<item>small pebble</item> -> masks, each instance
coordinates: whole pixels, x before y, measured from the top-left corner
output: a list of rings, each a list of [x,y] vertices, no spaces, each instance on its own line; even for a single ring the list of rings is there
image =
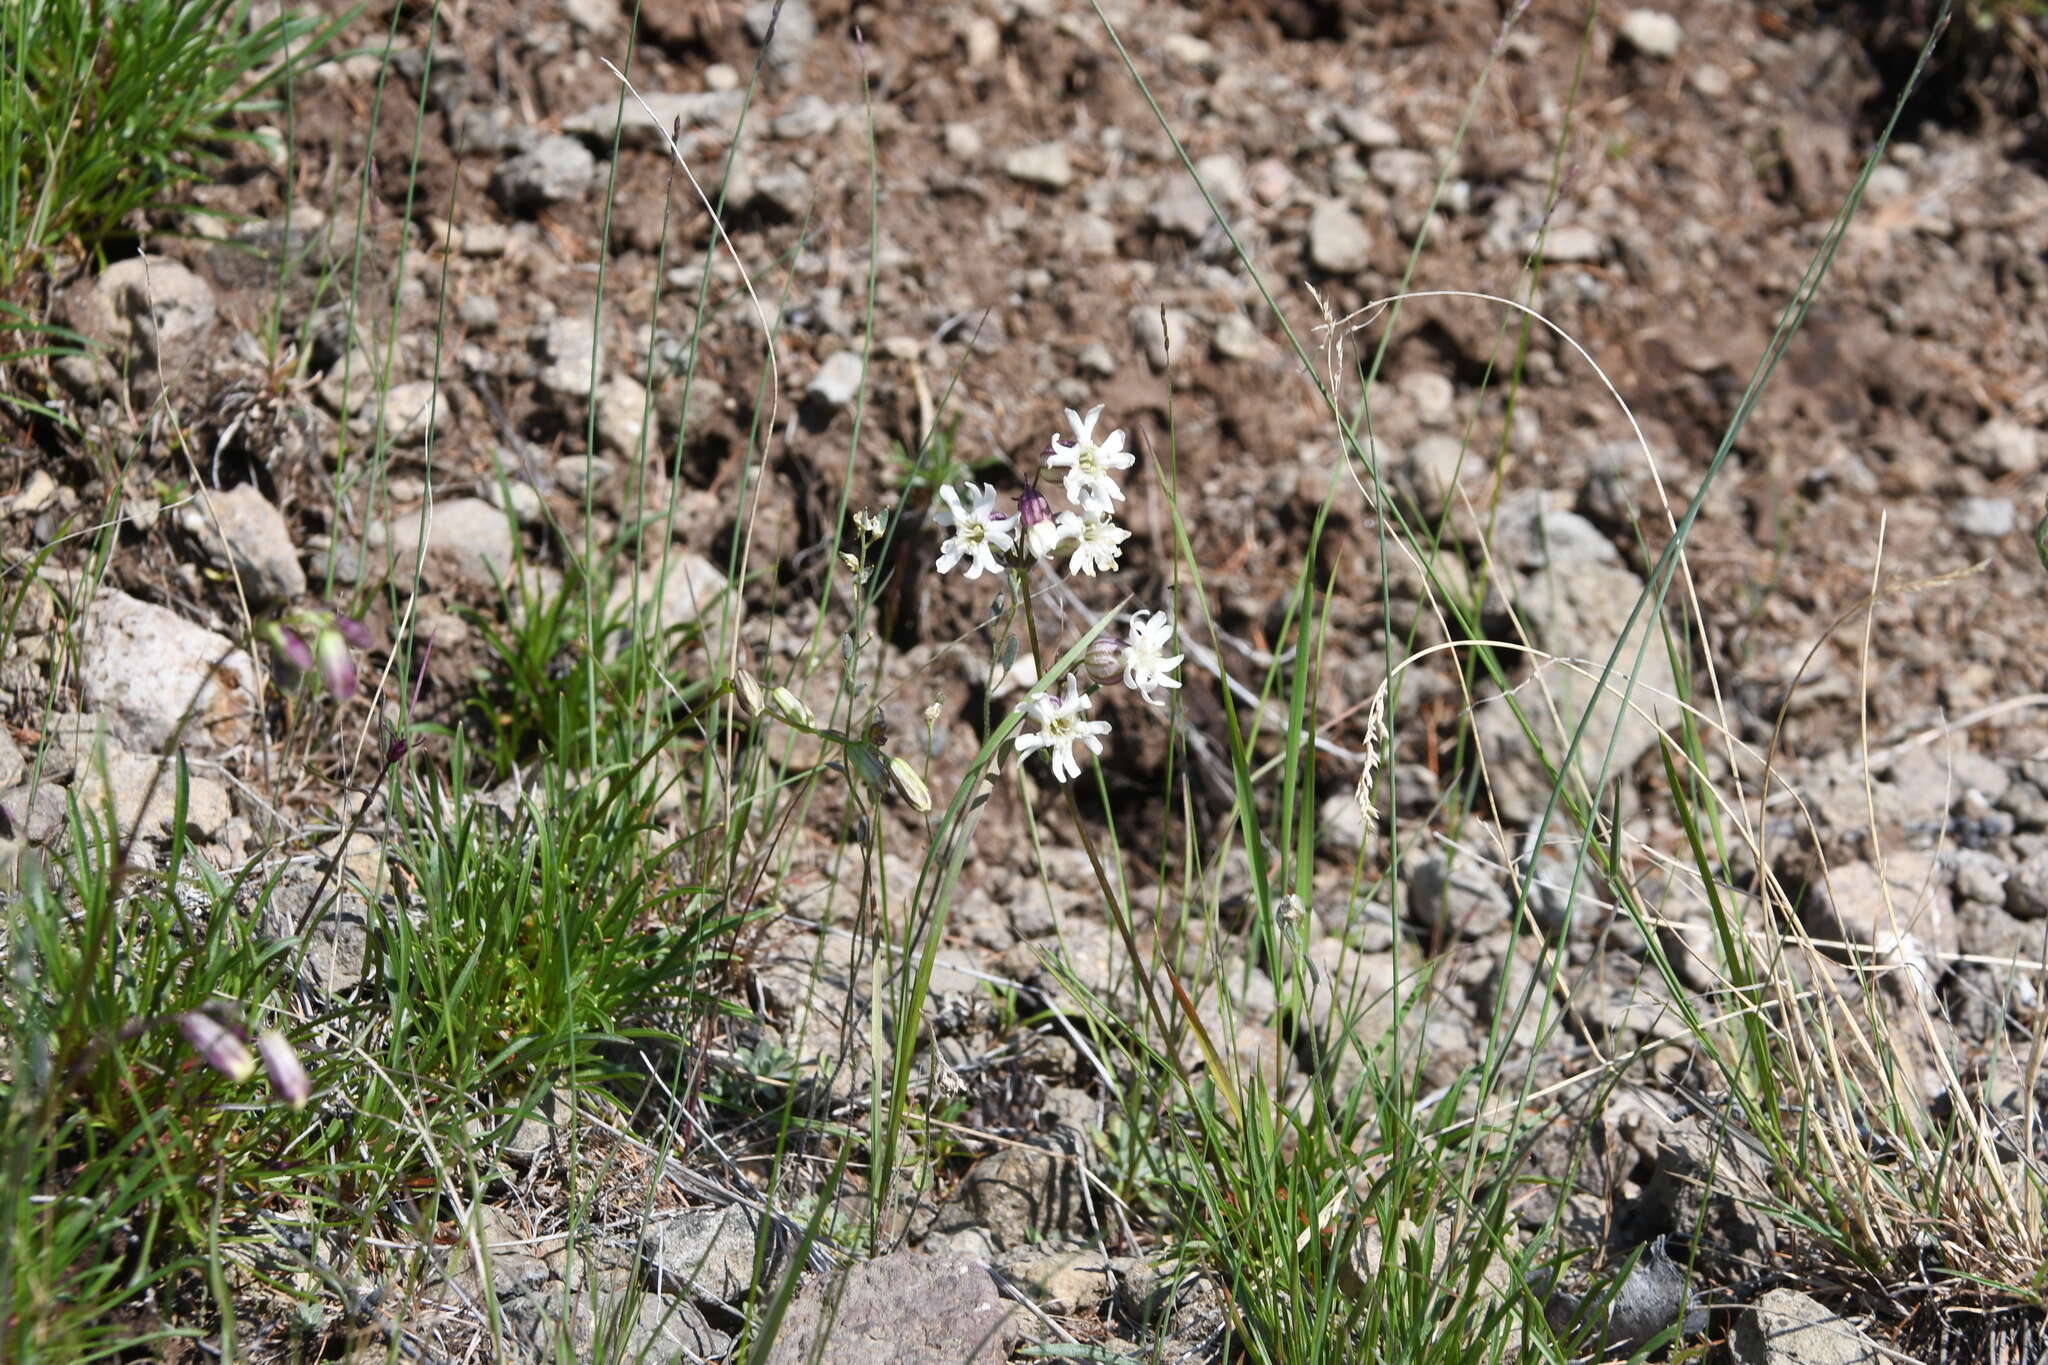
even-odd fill
[[[1350,275],[1363,271],[1370,264],[1372,239],[1365,222],[1346,204],[1337,200],[1324,200],[1316,205],[1311,214],[1308,227],[1308,247],[1310,263],[1317,269],[1332,274]]]
[[[862,357],[859,351],[849,349],[836,352],[825,361],[805,390],[808,399],[830,410],[838,410],[850,404],[858,394],[863,375]]]
[[[1361,109],[1341,109],[1334,116],[1335,126],[1352,142],[1363,148],[1374,150],[1399,147],[1401,143],[1400,134],[1393,124],[1385,119]]]
[[[1988,538],[1999,538],[2010,534],[2017,526],[2017,514],[2013,501],[2008,498],[1966,497],[1958,500],[1951,509],[1951,520],[1956,529],[1966,535]]]
[[[956,160],[971,161],[979,157],[983,149],[982,139],[978,131],[970,124],[955,122],[946,124],[943,134],[943,144],[948,155]]]
[[[1042,188],[1057,190],[1064,188],[1071,183],[1073,176],[1066,145],[1061,142],[1048,142],[1012,151],[1003,159],[1004,174],[1015,180]]]
[[[1076,358],[1076,367],[1081,374],[1090,378],[1107,379],[1114,376],[1118,367],[1114,356],[1106,345],[1100,342],[1092,342],[1083,348]]]
[[[1648,57],[1660,60],[1668,60],[1676,55],[1683,37],[1682,29],[1677,19],[1665,13],[1645,8],[1638,8],[1627,12],[1619,27],[1619,35],[1630,47]]]
[[[1263,346],[1263,339],[1255,325],[1241,314],[1233,312],[1225,315],[1217,325],[1213,341],[1214,348],[1218,355],[1229,360],[1244,361],[1256,358]]]

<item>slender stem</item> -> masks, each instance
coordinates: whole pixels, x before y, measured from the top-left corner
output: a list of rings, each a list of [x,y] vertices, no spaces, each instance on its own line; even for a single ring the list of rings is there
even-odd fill
[[[1061,786],[1072,822],[1104,899],[1111,920],[1127,948],[1141,992],[1164,1042],[1171,1030],[1137,942],[1130,914],[1111,882],[1069,785]],[[1160,965],[1206,1059],[1211,1076],[1240,1130],[1245,1116],[1234,1081],[1226,1071],[1193,1002],[1169,962]],[[1034,662],[1043,668],[1043,654],[1036,627],[1027,562],[1019,566],[1015,574],[1022,613],[1031,643]],[[1169,1045],[1163,1049],[1178,1081],[1185,1090],[1192,1087],[1177,1050]]]

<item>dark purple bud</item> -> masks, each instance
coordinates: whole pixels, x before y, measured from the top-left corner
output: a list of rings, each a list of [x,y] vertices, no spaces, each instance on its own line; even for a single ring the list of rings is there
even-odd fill
[[[373,638],[365,625],[356,619],[343,613],[337,611],[332,614],[332,626],[339,632],[350,647],[359,650],[366,650],[372,647]]]
[[[177,1015],[177,1023],[185,1039],[199,1057],[211,1068],[237,1082],[246,1080],[255,1072],[256,1064],[242,1040],[213,1016],[198,1010]]]
[[[282,666],[298,673],[310,672],[314,666],[313,652],[299,632],[277,622],[267,622],[260,632],[271,646],[275,657]]]
[[[1044,494],[1034,487],[1025,489],[1018,499],[1019,515],[1023,524],[1027,529],[1049,523],[1054,519],[1050,502]]]
[[[1126,642],[1119,636],[1105,634],[1097,637],[1088,647],[1084,665],[1090,678],[1097,683],[1106,685],[1122,677]]]
[[[330,628],[319,632],[315,639],[313,651],[323,684],[332,697],[339,701],[346,701],[354,695],[357,689],[357,674],[356,665],[347,642],[338,630]]]
[[[273,1089],[294,1111],[303,1108],[312,1094],[310,1080],[295,1051],[281,1032],[268,1030],[259,1035],[256,1041],[257,1052]]]

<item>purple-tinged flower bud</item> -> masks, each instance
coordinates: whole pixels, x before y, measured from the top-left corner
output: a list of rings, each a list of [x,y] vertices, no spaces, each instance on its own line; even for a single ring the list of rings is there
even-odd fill
[[[1120,636],[1104,634],[1097,637],[1089,646],[1085,656],[1084,666],[1090,678],[1097,683],[1106,685],[1122,678],[1126,643]]]
[[[331,623],[333,628],[339,632],[350,647],[359,650],[366,650],[372,647],[374,640],[367,627],[360,621],[346,614],[336,611],[332,613]]]
[[[298,632],[278,622],[265,622],[258,633],[271,647],[274,658],[282,670],[295,674],[309,672],[314,668],[313,652]]]
[[[247,1080],[256,1071],[256,1064],[243,1040],[212,1016],[200,1011],[191,1011],[177,1015],[177,1023],[186,1041],[206,1064],[221,1074],[239,1082]]]
[[[1041,559],[1050,555],[1059,542],[1059,535],[1050,503],[1044,494],[1034,487],[1029,487],[1019,497],[1019,518],[1023,528],[1023,543],[1031,559]]]
[[[310,1080],[298,1056],[281,1032],[266,1029],[256,1040],[257,1052],[273,1089],[294,1111],[303,1108],[311,1096]]]
[[[336,701],[347,701],[356,693],[358,684],[356,664],[345,639],[340,631],[330,627],[319,632],[314,640],[313,651],[323,685]]]

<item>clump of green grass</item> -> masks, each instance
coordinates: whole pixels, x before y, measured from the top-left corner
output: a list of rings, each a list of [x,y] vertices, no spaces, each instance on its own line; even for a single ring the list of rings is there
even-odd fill
[[[243,123],[269,87],[286,78],[288,67],[335,33],[348,16],[323,21],[290,7],[252,27],[249,0],[135,0],[22,0],[0,17],[0,124],[11,131],[0,148],[0,300],[11,300],[26,272],[52,265],[60,252],[79,258],[134,230],[137,213],[168,207],[181,187],[199,182],[222,160],[221,145],[252,138]]]

